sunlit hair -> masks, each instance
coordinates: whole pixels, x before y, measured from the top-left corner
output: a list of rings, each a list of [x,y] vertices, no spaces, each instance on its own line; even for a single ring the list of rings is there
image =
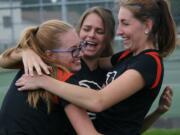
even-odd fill
[[[98,7],[93,7],[86,10],[81,17],[78,25],[77,28],[78,34],[80,31],[84,21],[88,15],[94,13],[96,14],[101,18],[104,25],[105,33],[104,43],[106,46],[102,53],[101,57],[105,57],[110,56],[113,54],[113,50],[111,45],[112,45],[114,39],[115,33],[115,22],[114,17],[111,11],[108,9],[101,7],[100,7],[96,6]]]
[[[142,22],[143,23],[147,21],[147,19],[151,19],[153,22],[153,26],[151,31],[150,31],[148,39],[152,41],[154,41],[153,42],[157,49],[159,49],[160,55],[164,57],[170,54],[175,48],[176,35],[175,28],[175,24],[170,11],[167,1],[163,0],[119,0],[120,7],[124,7],[131,11],[135,18]]]
[[[34,50],[44,61],[45,63],[50,64],[56,64],[56,61],[49,59],[45,52],[46,50],[50,50],[58,48],[61,46],[61,37],[63,38],[64,33],[68,32],[69,30],[73,30],[73,27],[65,22],[58,20],[50,20],[41,24],[40,26],[36,27],[30,27],[24,30],[18,44],[17,48],[30,48]],[[53,99],[57,97],[47,91],[41,90],[37,90],[39,91],[32,91],[28,92],[28,98],[27,100],[29,104],[35,108],[38,106],[38,101],[40,100],[44,100],[47,104],[47,110],[49,113],[52,107]],[[67,72],[67,69],[65,67],[61,66],[59,67],[65,72]]]

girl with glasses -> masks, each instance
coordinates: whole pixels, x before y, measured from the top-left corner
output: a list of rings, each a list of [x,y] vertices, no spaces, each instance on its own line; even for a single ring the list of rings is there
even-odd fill
[[[98,134],[94,128],[91,122],[88,118],[87,113],[76,113],[79,111],[73,105],[64,110],[61,104],[62,100],[53,94],[49,92],[39,89],[33,92],[18,92],[15,83],[18,78],[23,74],[23,70],[20,70],[13,81],[5,97],[1,107],[0,116],[0,135],[26,135],[24,134],[32,135],[71,135],[76,134],[72,127],[65,113],[65,110],[69,118],[72,122],[73,126],[77,124],[82,122],[86,131],[81,131],[80,134],[84,134],[87,131],[90,134]],[[43,23],[37,27],[30,27],[25,30],[16,48],[12,48],[7,51],[3,57],[8,57],[12,53],[17,54],[13,58],[15,61],[19,59],[22,54],[22,48],[26,49],[31,48],[31,53],[32,51],[36,52],[45,63],[41,63],[52,67],[49,76],[50,76],[58,80],[65,81],[75,72],[79,71],[81,67],[80,59],[81,55],[80,53],[81,49],[80,44],[80,40],[77,33],[74,28],[70,25],[62,21],[56,20],[50,20]],[[32,59],[32,54],[27,57]],[[5,62],[5,58],[4,60],[0,62]],[[26,63],[24,65],[30,61],[25,61]]]

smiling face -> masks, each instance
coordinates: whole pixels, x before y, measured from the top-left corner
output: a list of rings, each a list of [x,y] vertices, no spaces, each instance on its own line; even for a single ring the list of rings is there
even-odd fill
[[[83,57],[91,58],[95,58],[100,56],[102,52],[105,47],[104,41],[105,35],[105,31],[103,22],[101,18],[95,13],[89,13],[91,14],[87,15],[83,22],[81,27],[80,30],[79,35],[81,40],[89,41],[87,46],[83,51]]]
[[[59,37],[61,44],[59,48],[57,48],[55,49],[60,51],[58,52],[52,52],[53,54],[52,56],[55,60],[56,58],[57,63],[65,67],[71,71],[72,72],[76,72],[80,70],[81,66],[80,59],[80,55],[76,57],[73,57],[72,54],[72,50],[79,47],[80,40],[75,30],[73,29],[71,30],[69,30],[69,31],[59,35]]]
[[[123,7],[121,7],[118,14],[119,25],[118,26],[117,35],[121,36],[123,40],[124,47],[127,49],[129,49],[134,52],[136,52],[140,50],[144,47],[145,43],[146,41],[147,43],[147,34],[146,36],[145,32],[147,28],[146,25],[135,18],[131,12],[127,8]]]

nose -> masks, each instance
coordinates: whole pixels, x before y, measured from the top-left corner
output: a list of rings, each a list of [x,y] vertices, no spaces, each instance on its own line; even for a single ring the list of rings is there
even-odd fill
[[[120,26],[119,24],[116,32],[116,33],[118,36],[122,36],[123,32],[121,27]]]
[[[94,37],[95,35],[95,30],[91,30],[90,32],[89,30],[88,36],[90,37]]]

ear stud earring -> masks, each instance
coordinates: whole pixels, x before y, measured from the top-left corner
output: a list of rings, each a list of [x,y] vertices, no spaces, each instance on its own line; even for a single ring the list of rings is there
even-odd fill
[[[150,33],[148,32],[150,31],[146,30],[143,32],[147,35]]]

